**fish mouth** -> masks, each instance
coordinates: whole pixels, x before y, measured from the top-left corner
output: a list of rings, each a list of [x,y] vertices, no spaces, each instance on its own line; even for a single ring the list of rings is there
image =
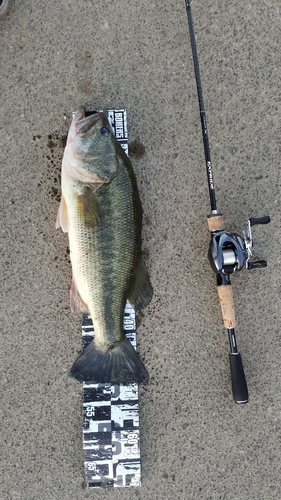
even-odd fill
[[[95,111],[91,112],[86,112],[85,108],[84,106],[80,106],[76,112],[74,116],[75,126],[77,133],[82,136],[86,136],[91,135],[94,131],[96,123],[103,117],[103,113]]]

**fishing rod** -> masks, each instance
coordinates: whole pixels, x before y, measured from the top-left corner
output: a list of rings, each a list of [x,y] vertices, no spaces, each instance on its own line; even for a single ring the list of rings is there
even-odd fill
[[[233,398],[236,403],[243,404],[247,403],[249,398],[247,384],[242,361],[241,355],[238,350],[235,333],[236,324],[234,307],[232,286],[230,280],[230,276],[236,271],[240,271],[245,266],[246,269],[259,269],[267,266],[266,260],[249,261],[252,254],[251,250],[253,245],[252,234],[251,228],[256,225],[261,224],[267,224],[271,221],[269,216],[248,219],[248,226],[242,237],[237,234],[224,230],[224,226],[223,215],[217,211],[217,207],[214,184],[205,110],[203,96],[195,37],[191,9],[191,1],[185,0],[193,59],[199,106],[206,167],[210,201],[211,213],[208,217],[208,227],[211,234],[211,238],[209,246],[208,257],[211,266],[217,277],[217,289],[220,302],[224,325],[228,333],[230,348],[229,356]]]

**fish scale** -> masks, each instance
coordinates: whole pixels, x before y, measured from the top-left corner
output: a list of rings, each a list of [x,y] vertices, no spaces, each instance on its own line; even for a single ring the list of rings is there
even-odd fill
[[[139,253],[135,248],[137,239],[134,233],[135,223],[133,213],[133,201],[127,196],[118,196],[120,187],[124,190],[124,185],[127,180],[129,191],[130,185],[125,171],[108,185],[103,185],[95,193],[101,212],[101,225],[93,230],[86,228],[81,217],[77,216],[68,238],[73,239],[71,258],[73,266],[78,271],[74,275],[74,279],[81,293],[81,298],[88,306],[91,316],[99,321],[95,324],[96,338],[102,345],[116,341],[116,331],[119,335],[119,341],[123,336],[122,321],[124,308],[129,287],[132,280],[132,271],[139,257]],[[74,200],[76,195],[75,190],[72,194]],[[124,216],[126,212],[126,224],[124,224]],[[129,218],[129,213],[133,215]]]

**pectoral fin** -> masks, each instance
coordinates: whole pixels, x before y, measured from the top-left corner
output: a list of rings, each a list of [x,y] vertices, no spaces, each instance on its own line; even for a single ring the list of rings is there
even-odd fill
[[[56,228],[57,230],[60,226],[61,227],[63,232],[68,232],[68,219],[67,208],[65,200],[62,195],[57,215],[56,222]]]
[[[79,215],[84,222],[87,227],[91,227],[93,228],[100,224],[100,211],[99,206],[93,191],[90,187],[85,187],[83,194],[77,196],[77,210]]]
[[[131,290],[129,294],[128,299],[132,305],[134,305],[136,312],[146,307],[150,302],[152,298],[153,294],[153,289],[151,285],[146,267],[141,257],[138,268],[136,279]]]

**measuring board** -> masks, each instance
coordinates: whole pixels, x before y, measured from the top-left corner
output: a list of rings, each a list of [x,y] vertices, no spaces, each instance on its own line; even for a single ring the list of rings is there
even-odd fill
[[[94,384],[83,383],[83,437],[84,469],[87,488],[104,487],[124,487],[141,485],[141,476],[139,434],[138,383],[117,384],[105,383]],[[127,123],[126,109],[119,110],[104,110],[117,139],[128,155]],[[136,350],[136,333],[135,310],[127,300],[124,312],[123,328],[128,339]],[[82,343],[84,349],[94,337],[94,330],[90,315],[84,314],[82,318]]]

